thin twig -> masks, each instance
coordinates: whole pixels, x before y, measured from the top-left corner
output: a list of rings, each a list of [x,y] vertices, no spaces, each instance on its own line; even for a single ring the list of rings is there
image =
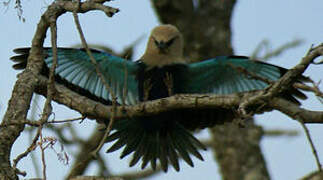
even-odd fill
[[[51,41],[53,57],[53,61],[49,74],[49,80],[47,88],[47,99],[46,99],[41,119],[40,121],[41,125],[40,124],[39,129],[40,145],[42,161],[43,169],[43,179],[45,180],[47,179],[46,172],[46,167],[44,149],[42,148],[43,142],[42,130],[43,126],[48,120],[49,117],[52,112],[52,107],[51,102],[55,89],[55,70],[57,66],[57,33],[56,18],[50,19]]]
[[[270,41],[265,39],[259,43],[254,51],[251,56],[252,59],[261,59],[262,61],[266,61],[271,58],[276,57],[280,55],[284,52],[289,49],[294,48],[302,44],[304,40],[300,39],[296,39],[281,45],[277,48],[273,50],[270,49]],[[264,48],[266,51],[265,56],[264,54],[261,58],[260,56],[260,53]]]
[[[295,130],[290,130],[278,129],[274,129],[272,130],[266,130],[264,131],[264,135],[267,137],[280,137],[282,136],[295,137],[299,135],[299,132]]]
[[[114,92],[113,92],[111,87],[110,86],[107,82],[105,78],[100,69],[100,67],[99,65],[92,54],[91,50],[89,48],[85,39],[84,34],[81,27],[78,16],[76,12],[73,12],[73,15],[77,30],[78,30],[83,47],[86,51],[91,61],[95,67],[96,71],[97,74],[100,79],[110,94],[111,94],[112,98],[115,97]],[[79,0],[78,2],[80,3]]]
[[[77,30],[78,30],[82,44],[91,60],[91,61],[95,67],[96,71],[97,74],[107,90],[110,94],[112,98],[112,107],[111,117],[107,128],[105,132],[104,136],[99,145],[93,152],[92,155],[94,155],[95,158],[97,154],[102,147],[111,130],[112,130],[112,126],[114,121],[115,113],[116,101],[116,97],[112,89],[106,81],[106,80],[101,71],[99,65],[93,56],[88,46],[83,33],[79,20],[78,16],[76,11],[73,11],[73,15]],[[80,7],[80,0],[77,1]],[[111,78],[110,81],[111,83]]]
[[[25,119],[29,108],[30,108],[30,101],[32,97],[34,89],[38,82],[36,81],[37,77],[40,73],[43,64],[42,59],[42,47],[48,28],[55,22],[58,17],[71,9],[76,9],[73,1],[56,1],[51,4],[43,15],[38,24],[36,32],[32,42],[32,46],[26,69],[19,77],[16,83],[5,115],[2,122],[7,123],[18,121]],[[3,178],[17,179],[17,177],[11,172],[9,160],[11,148],[14,143],[24,129],[24,127],[21,123],[19,126],[15,126],[8,128],[4,128],[0,130],[1,135],[10,135],[11,137],[1,144],[3,148],[1,148],[0,153],[4,160],[1,165],[1,169],[7,169],[9,173],[5,173]],[[99,5],[93,2],[86,1],[79,11],[83,13],[93,10],[103,10],[109,17],[119,11],[117,9],[105,6],[101,4]],[[52,93],[51,94],[52,88],[47,88],[47,98],[41,120],[43,124],[48,118],[52,110],[50,105]],[[53,77],[53,70],[55,69],[55,65],[53,65],[50,72],[50,77]],[[53,48],[53,52],[55,55],[56,43],[56,39]],[[17,158],[16,164],[22,158]],[[17,173],[21,174],[19,170],[15,169]],[[18,157],[24,157],[22,154],[22,156],[18,155]],[[56,33],[54,33],[55,39],[56,37]],[[53,78],[50,78],[52,83]],[[56,63],[54,57],[54,64]],[[36,77],[33,79],[30,77]],[[36,134],[36,140],[38,137]],[[102,1],[104,4],[105,0]]]
[[[105,133],[100,143],[96,149],[92,152],[92,156],[93,154],[95,158],[97,154],[100,150],[105,142],[105,138],[106,140],[107,138],[108,137],[110,132],[111,132],[113,123],[114,121],[114,114],[116,113],[112,112],[112,117],[111,115],[110,121],[107,128],[106,129]],[[115,104],[114,102],[113,104]],[[113,111],[115,111],[114,109]],[[115,108],[115,105],[114,106]]]
[[[40,131],[40,140],[39,145],[41,152],[42,168],[43,179],[45,180],[47,179],[46,170],[46,166],[45,155],[45,151],[44,153],[45,148],[43,146],[44,141],[41,129],[42,129],[43,126],[42,125],[39,127]]]
[[[37,147],[37,144],[36,144],[38,140],[40,134],[40,130],[39,127],[35,136],[32,141],[32,142],[29,147],[25,150],[26,151],[22,153],[17,156],[13,161],[13,168],[16,169],[17,165],[21,159],[23,159],[25,157],[32,151]]]
[[[249,99],[246,99],[240,103],[238,110],[243,115],[247,113],[246,108],[251,104],[253,104],[257,102],[267,103],[276,95],[288,90],[295,82],[298,77],[303,73],[308,66],[312,63],[314,59],[323,54],[323,45],[320,45],[316,47],[315,48],[311,47],[305,57],[302,58],[301,62],[291,69],[286,72],[279,80],[275,82],[272,86],[261,93]]]
[[[83,120],[87,117],[85,116],[80,116],[82,117],[68,119],[62,120],[56,120],[48,121],[48,123],[64,123],[69,122],[80,121],[81,120],[80,124],[81,122],[82,124]]]
[[[111,176],[111,172],[109,170],[108,166],[106,164],[106,158],[101,156],[99,153],[97,160],[98,160],[99,171],[98,169],[98,175],[103,176]]]
[[[11,123],[7,124],[1,124],[0,127],[1,128],[7,127],[13,125],[19,125],[23,124],[35,127],[39,127],[41,125],[47,124],[64,123],[69,122],[80,121],[81,124],[82,122],[86,117],[87,116],[83,116],[81,117],[68,119],[62,120],[55,120],[44,122],[37,121],[25,120],[18,122]]]
[[[16,174],[23,175],[21,176],[25,176],[28,174],[24,171],[22,171],[17,168],[14,168]]]
[[[41,132],[44,124],[46,123],[52,111],[51,101],[54,93],[54,87],[55,81],[54,77],[55,69],[57,65],[57,46],[56,42],[57,36],[56,23],[56,19],[52,19],[50,23],[51,31],[51,36],[53,51],[53,63],[49,73],[49,80],[47,86],[47,97],[43,110],[42,116],[40,120],[35,122],[26,120],[22,121],[23,122],[30,125],[35,126],[39,126],[36,134],[31,145],[26,149],[26,151],[19,155],[14,159],[13,168],[17,169],[16,167],[18,163],[22,158],[26,157],[29,153],[35,149],[38,138],[42,136]],[[46,180],[46,166],[47,165],[43,164],[43,178]],[[42,139],[41,137],[41,141],[42,143]]]
[[[323,94],[314,87],[309,86],[305,84],[300,83],[296,83],[292,86],[295,88],[305,91],[309,92],[313,92],[316,96],[320,96],[323,97]]]
[[[315,147],[311,137],[310,134],[309,130],[308,129],[304,123],[301,119],[297,119],[298,121],[301,125],[304,130],[305,133],[308,141],[310,144],[312,151],[313,154],[318,168],[318,171],[322,171],[322,166],[321,166],[319,158]]]
[[[30,153],[31,161],[32,159],[33,169],[34,167],[36,177],[40,177],[40,167],[38,161],[37,161],[35,153],[31,151]],[[30,128],[29,132],[28,130],[29,138],[28,136],[29,142],[29,144],[31,144],[33,139],[32,133],[34,129],[35,128]]]
[[[316,83],[312,80],[311,79],[312,86],[313,84],[313,90],[314,88],[313,92],[314,92],[316,96],[321,97],[323,98],[323,92],[318,88],[320,87],[318,87],[321,82],[321,80],[317,83]]]
[[[127,80],[128,76],[128,71],[126,65],[127,62],[125,60],[124,65],[124,85],[123,89],[122,102],[122,106],[125,106],[126,104],[126,97],[128,93],[128,78]]]
[[[32,105],[30,116],[31,114],[30,118],[32,121],[30,122],[35,122],[37,118],[36,119],[38,104],[38,102],[40,98],[40,95],[36,94],[35,93],[33,98]],[[36,158],[36,156],[34,152],[30,152],[30,155],[35,172],[36,177],[40,177],[40,167],[38,162]],[[28,134],[29,144],[32,144],[33,140],[33,133],[35,129],[36,128],[29,128]]]
[[[162,172],[161,166],[158,164],[155,170],[151,169],[144,170],[139,172],[138,171],[134,172],[130,172],[118,175],[118,177],[122,177],[120,178],[127,180],[132,180],[148,178],[148,177],[150,178],[156,175],[161,172]]]
[[[318,87],[319,83],[320,85],[320,81],[317,83],[316,83],[311,79],[309,78],[306,80],[310,81],[313,86],[312,87],[302,83],[296,82],[293,85],[294,88],[299,89],[306,91],[312,92],[318,97],[319,97],[323,98],[323,93]],[[266,78],[261,77],[254,73],[249,71],[246,69],[242,67],[234,66],[233,64],[229,64],[229,66],[233,68],[239,72],[251,77],[252,78],[256,80],[259,80],[264,82],[268,84],[273,84],[276,82],[271,80],[270,80]]]
[[[250,79],[253,79],[262,81],[270,85],[271,83],[272,85],[275,81],[259,76],[257,74],[247,70],[247,69],[242,67],[236,66],[232,64],[227,64],[235,70],[247,76],[247,77],[250,76]]]

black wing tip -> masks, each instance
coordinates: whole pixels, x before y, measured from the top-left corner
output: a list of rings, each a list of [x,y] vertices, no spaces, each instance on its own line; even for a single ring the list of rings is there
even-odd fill
[[[22,54],[18,55],[10,57],[10,60],[14,62],[15,63],[12,67],[16,70],[20,70],[25,69],[25,68],[27,64],[27,59],[29,54]]]
[[[283,98],[291,102],[296,104],[297,105],[301,105],[301,103],[299,100],[299,99],[304,100],[308,98],[302,91],[295,87],[291,87],[291,89],[286,91],[287,92],[282,94]],[[268,65],[275,67],[279,70],[280,74],[280,78],[286,74],[289,69],[284,68],[279,66],[260,61],[260,63]],[[306,76],[302,75],[301,75],[297,77],[296,82],[299,83],[303,84],[305,83],[312,82],[310,78]]]
[[[150,163],[151,167],[155,172],[156,169],[156,163],[157,159],[155,158],[153,158]]]
[[[31,48],[29,47],[19,47],[21,48],[17,48],[13,49],[13,52],[17,54],[29,54],[29,52]]]
[[[166,174],[168,170],[168,165],[164,166],[162,164],[162,169]]]
[[[132,159],[129,164],[129,167],[132,167],[137,164],[140,159],[142,159],[142,156],[138,153],[137,152],[139,151],[136,151],[135,154],[134,154]]]
[[[173,166],[176,171],[179,172],[180,171],[180,167],[179,166],[177,167]]]
[[[12,66],[14,68],[12,69],[18,70],[22,70],[26,68],[27,64],[27,59],[29,55],[30,47],[20,47],[22,48],[17,48],[13,49],[13,52],[17,54],[16,55],[11,57],[10,56],[10,60],[14,62],[15,63],[17,63]]]
[[[10,61],[11,60],[14,62],[19,62],[26,61],[29,55],[30,54],[21,54],[17,55],[10,57]]]
[[[247,56],[237,55],[232,55],[228,56],[224,56],[228,58],[241,59],[249,59],[251,58]]]
[[[27,64],[27,62],[21,62],[23,63],[18,63],[13,65],[13,67],[12,65],[13,69],[18,70],[22,70],[26,68]]]

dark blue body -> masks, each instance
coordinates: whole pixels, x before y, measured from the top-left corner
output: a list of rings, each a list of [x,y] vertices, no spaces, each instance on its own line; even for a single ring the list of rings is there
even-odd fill
[[[172,95],[180,93],[184,93],[180,85],[183,81],[183,77],[187,68],[186,64],[179,64],[169,65],[161,67],[156,67],[149,69],[147,67],[144,63],[139,63],[140,68],[137,75],[139,95],[139,100],[142,101],[153,100],[168,97]]]

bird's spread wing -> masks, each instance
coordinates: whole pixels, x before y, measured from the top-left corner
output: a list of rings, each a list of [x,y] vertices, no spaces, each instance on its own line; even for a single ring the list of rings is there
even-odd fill
[[[287,70],[277,66],[258,61],[251,60],[247,57],[241,56],[221,56],[219,57],[200,62],[189,64],[184,76],[184,82],[183,88],[186,93],[204,93],[227,94],[263,89],[267,87],[269,82],[277,81]],[[305,95],[296,89],[292,89],[288,96],[290,96],[285,98],[297,103],[299,102],[290,95],[293,95],[303,99],[307,97]]]
[[[58,65],[55,72],[62,78],[71,83],[90,92],[92,94],[100,98],[111,101],[112,99],[111,90],[117,99],[117,102],[121,104],[124,102],[128,105],[134,104],[138,102],[138,89],[136,79],[136,72],[138,68],[136,63],[124,59],[98,50],[91,50],[92,54],[99,66],[100,71],[104,77],[104,81],[108,84],[110,90],[107,89],[102,79],[97,74],[95,65],[91,61],[88,55],[84,49],[62,48],[58,48]],[[45,61],[48,68],[50,68],[53,62],[53,54],[51,48],[44,48]],[[21,55],[12,57],[11,59],[19,63],[19,59],[23,59],[29,52],[29,48],[20,48],[13,51]],[[19,69],[18,64],[13,68]]]

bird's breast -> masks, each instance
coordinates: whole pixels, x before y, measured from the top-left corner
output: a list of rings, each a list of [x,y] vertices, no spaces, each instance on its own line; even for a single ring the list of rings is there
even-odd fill
[[[160,67],[149,67],[141,63],[139,72],[137,76],[139,89],[139,97],[140,101],[144,101],[157,99],[166,97],[170,96],[174,94],[181,93],[181,84],[183,73],[185,73],[187,66],[184,64],[176,64],[168,65]]]

